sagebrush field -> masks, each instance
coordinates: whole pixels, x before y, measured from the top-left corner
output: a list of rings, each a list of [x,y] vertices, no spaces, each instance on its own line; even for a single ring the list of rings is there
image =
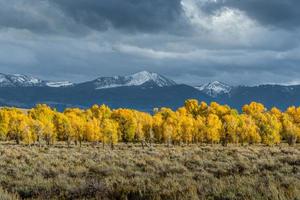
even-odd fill
[[[284,143],[277,146],[253,145],[242,146],[238,145],[230,145],[226,147],[219,145],[194,145],[174,146],[156,145],[143,149],[139,144],[116,144],[114,151],[107,146],[103,150],[102,146],[93,146],[84,143],[81,147],[72,145],[68,148],[64,143],[58,143],[53,147],[41,146],[30,146],[16,145],[12,143],[1,143],[0,148],[0,182],[1,186],[0,193],[1,199],[135,199],[176,199],[181,200],[188,199],[246,199],[295,200],[300,199],[300,148],[299,144],[292,147]]]

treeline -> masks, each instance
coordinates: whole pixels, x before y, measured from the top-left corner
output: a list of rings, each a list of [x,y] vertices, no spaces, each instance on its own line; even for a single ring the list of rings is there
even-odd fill
[[[21,142],[25,144],[45,144],[49,145],[53,144],[57,141],[64,141],[67,145],[74,144],[79,145],[83,142],[99,143],[112,145],[111,147],[118,142],[140,142],[144,145],[148,145],[152,143],[179,144],[204,143],[220,143],[225,146],[229,143],[249,144],[260,143],[272,145],[285,141],[292,145],[300,141],[300,107],[289,107],[284,113],[275,107],[268,111],[262,104],[254,102],[248,105],[243,106],[242,112],[240,113],[226,105],[220,105],[214,102],[208,105],[204,102],[199,103],[197,100],[186,100],[184,106],[175,111],[168,108],[155,109],[153,115],[135,110],[127,109],[119,109],[113,110],[104,105],[99,106],[95,105],[88,109],[84,110],[76,108],[68,108],[62,113],[50,108],[46,105],[38,105],[30,110],[26,111],[14,108],[4,108],[0,109],[0,140],[5,141],[13,140],[18,144]]]

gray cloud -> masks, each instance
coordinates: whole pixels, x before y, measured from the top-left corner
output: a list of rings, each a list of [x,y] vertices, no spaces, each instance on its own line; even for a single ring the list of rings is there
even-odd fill
[[[181,8],[180,0],[125,0],[103,0],[99,1],[95,0],[51,0],[54,2],[68,15],[78,23],[89,27],[93,29],[101,30],[106,29],[111,25],[116,28],[133,31],[156,31],[165,29],[174,24],[180,17],[182,11]]]
[[[300,5],[300,0],[248,0],[244,1],[240,0],[217,0],[215,1],[206,1],[201,4],[203,10],[207,11],[211,14],[217,10],[225,7],[229,7],[238,9],[245,12],[247,15],[263,24],[273,26],[290,29],[297,28],[300,26],[300,11],[299,13]]]
[[[125,0],[74,0],[10,0],[8,4],[6,0],[0,0],[0,28],[8,28],[26,29],[33,32],[52,34],[64,34],[69,33],[78,34],[87,33],[88,29],[100,31],[105,31],[110,28],[115,28],[130,32],[147,32],[168,31],[184,24],[181,20],[183,19],[181,15],[182,13],[181,0]],[[175,32],[181,32],[179,30]]]
[[[251,0],[247,1],[231,0],[84,0],[9,0],[0,0],[0,72],[7,73],[22,73],[32,75],[46,79],[60,80],[65,79],[77,82],[93,79],[98,76],[123,75],[143,70],[147,70],[161,73],[182,83],[200,84],[209,81],[217,80],[233,84],[284,83],[300,83],[300,66],[300,17],[298,12],[300,8],[298,0]]]
[[[69,17],[63,12],[54,5],[51,1],[41,0],[11,0],[8,2],[4,0],[0,0],[0,29],[10,29],[27,30],[35,33],[49,35],[53,34],[78,35],[83,35],[88,31],[86,27],[78,25],[73,19]]]

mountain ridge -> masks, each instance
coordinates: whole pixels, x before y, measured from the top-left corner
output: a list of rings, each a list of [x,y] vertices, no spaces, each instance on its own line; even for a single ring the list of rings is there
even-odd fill
[[[194,87],[200,91],[202,91],[208,95],[212,97],[216,97],[220,95],[227,94],[229,94],[234,87],[229,85],[228,84],[217,81],[213,81],[213,82],[208,83],[198,86],[196,86]]]
[[[27,108],[32,107],[39,103],[46,103],[55,108],[62,110],[67,107],[88,107],[94,104],[106,104],[114,108],[133,108],[145,111],[150,112],[156,107],[169,107],[175,109],[181,106],[186,99],[194,98],[209,103],[214,101],[223,104],[227,104],[232,107],[240,110],[243,105],[255,101],[262,103],[268,108],[275,106],[281,109],[285,109],[291,105],[300,106],[300,85],[283,85],[265,84],[257,86],[231,86],[221,82],[216,81],[198,86],[192,86],[184,84],[179,84],[159,74],[143,71],[137,73],[125,76],[102,77],[89,81],[78,83],[47,81],[24,75],[10,75],[0,74],[0,106],[13,106]]]
[[[119,87],[130,86],[137,86],[146,85],[151,86],[149,85],[160,87],[164,87],[176,85],[177,83],[170,79],[169,79],[162,75],[156,73],[145,71],[141,71],[130,75],[122,76],[103,77],[99,77],[91,81],[87,81],[79,83],[72,83],[68,81],[48,81],[37,78],[31,76],[20,74],[8,74],[0,73],[0,87],[62,87],[78,85],[87,83],[91,83],[95,85],[95,89],[103,89]]]
[[[0,87],[61,87],[70,86],[74,84],[68,81],[48,81],[33,77],[34,76],[30,76],[22,74],[8,74],[0,73]]]
[[[100,77],[91,82],[97,87],[94,89],[104,89],[120,87],[131,86],[140,86],[144,85],[145,86],[149,86],[166,87],[176,85],[176,83],[172,80],[165,77],[159,74],[151,72],[145,71],[141,71],[130,75],[122,76],[104,77]]]
[[[135,86],[141,86],[150,82],[155,86],[161,87],[165,87],[177,85],[179,84],[163,75],[157,73],[146,71],[141,71],[132,74],[121,76],[100,76],[90,81],[85,81],[77,83],[73,83],[69,81],[58,81],[44,80],[32,76],[21,74],[8,74],[0,73],[0,87],[58,87],[62,87],[73,86],[88,83],[94,83],[96,88],[94,89],[105,89],[118,87]],[[297,84],[293,84],[289,85],[285,84],[265,83],[257,85],[252,86],[246,85],[242,85],[232,86],[226,83],[218,81],[213,81],[204,84],[198,85],[193,86],[193,85],[186,84],[213,97],[217,97],[219,95],[227,94],[231,92],[234,88],[243,87],[263,87],[267,86],[274,87],[280,86],[281,87],[291,88],[299,85]],[[115,83],[119,81],[120,83]]]

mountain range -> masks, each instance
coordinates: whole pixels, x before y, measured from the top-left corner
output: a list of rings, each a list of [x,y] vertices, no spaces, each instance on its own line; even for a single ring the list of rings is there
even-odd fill
[[[192,86],[184,84],[178,84],[174,81],[166,77],[156,73],[143,71],[126,76],[100,77],[94,80],[80,83],[72,83],[68,81],[51,81],[43,80],[29,76],[17,74],[11,75],[0,73],[0,106],[13,106],[27,108],[32,107],[39,103],[46,103],[55,108],[62,110],[67,107],[79,107],[83,108],[88,107],[94,104],[107,104],[113,108],[117,108],[121,107],[138,109],[144,111],[150,112],[156,107],[169,107],[175,109],[182,105],[186,99],[193,98],[203,101],[210,102],[215,101],[222,104],[227,104],[234,108],[240,110],[243,105],[255,101],[263,103],[268,108],[275,106],[283,110],[292,105],[300,106],[300,85],[285,86],[281,85],[236,86],[231,86],[221,82],[216,81],[202,85]]]

